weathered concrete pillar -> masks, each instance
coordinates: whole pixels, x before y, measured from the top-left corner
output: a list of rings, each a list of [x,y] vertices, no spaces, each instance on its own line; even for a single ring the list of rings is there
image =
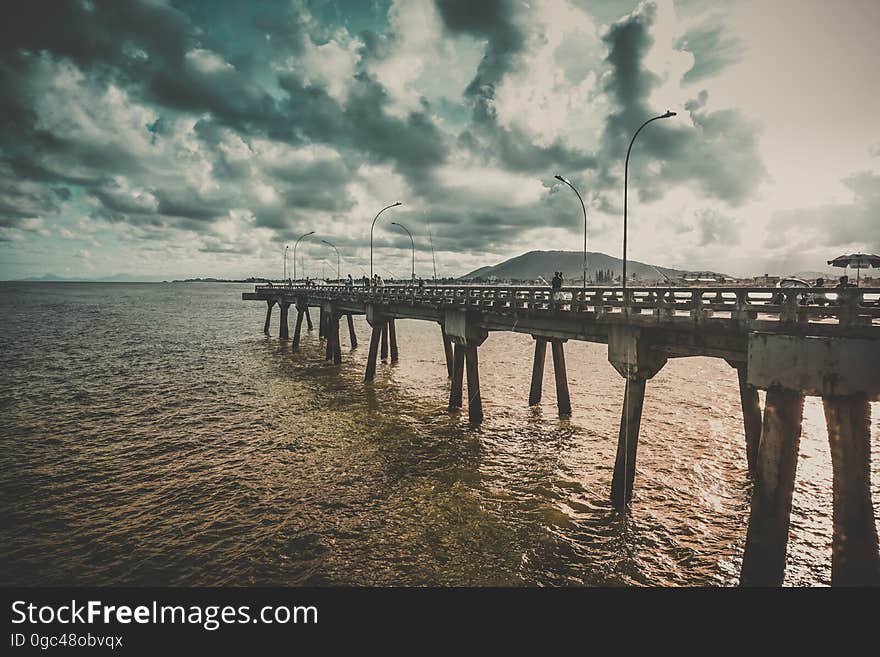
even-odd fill
[[[617,508],[623,508],[631,501],[634,482],[637,450],[641,417],[647,379],[652,378],[665,364],[667,359],[666,355],[652,348],[652,332],[624,326],[612,326],[609,331],[609,345],[608,360],[626,380],[626,384],[611,491],[611,500]]]
[[[552,354],[553,358],[558,410],[560,415],[567,416],[571,414],[571,407],[564,354],[563,341],[553,339],[551,343]]]
[[[393,318],[388,321],[388,331],[390,346],[390,363],[396,363],[399,357],[396,333],[395,321]]]
[[[330,319],[328,323],[329,332],[328,341],[332,344],[331,355],[331,359],[334,365],[340,365],[342,362],[342,357],[339,332],[341,316],[335,312],[330,315]]]
[[[453,348],[451,339],[447,336],[444,325],[441,322],[441,333],[444,347],[445,359],[449,379],[453,377]]]
[[[322,306],[319,310],[319,339],[322,339],[326,337],[327,328],[326,327],[326,315]]]
[[[468,346],[465,353],[466,355],[468,398],[468,414],[470,423],[475,424],[481,423],[483,419],[483,413],[479,377],[478,358],[477,356],[478,350],[477,346]]]
[[[642,377],[627,377],[626,382],[623,406],[618,437],[618,443],[611,489],[611,500],[616,508],[623,508],[631,501],[634,483],[639,432],[646,385],[646,379]]]
[[[870,467],[871,454],[870,435],[870,407],[866,394],[857,394],[844,397],[823,397],[833,470],[833,517],[832,586],[880,586],[880,557],[878,553],[878,538],[871,496]]]
[[[465,359],[466,347],[462,345],[454,344],[453,371],[449,402],[449,410],[461,409],[462,404],[462,393],[464,374]]]
[[[292,349],[294,353],[299,353],[301,332],[304,313],[302,309],[297,309],[297,315],[293,339],[293,345]]]
[[[264,334],[268,335],[269,331],[272,309],[275,304],[275,300],[267,300],[267,310],[266,317],[263,330]]]
[[[280,320],[279,337],[282,339],[289,339],[288,315],[289,303],[279,301],[280,315]]]
[[[381,328],[381,358],[384,362],[388,357],[388,321],[383,321]]]
[[[373,381],[375,376],[377,358],[381,333],[381,326],[377,324],[372,326],[372,331],[364,381],[368,383]]]
[[[742,586],[781,586],[784,576],[790,516],[802,422],[803,394],[779,387],[768,388],[766,396],[762,431],[756,464],[750,516],[740,582]]]
[[[747,366],[743,363],[736,366],[738,378],[746,446],[746,454],[749,474],[754,475],[761,433],[761,424],[762,424],[760,403],[758,389],[748,383],[747,378]]]
[[[313,330],[313,325],[308,306],[305,306],[305,316],[307,324],[307,328],[308,332]]]
[[[544,368],[545,363],[547,339],[539,336],[533,336],[535,343],[535,349],[529,399],[529,405],[533,406],[540,403],[542,395]]]
[[[350,313],[346,315],[350,339],[350,344],[352,349],[356,349],[358,345],[356,333],[354,327],[352,315]]]
[[[333,361],[335,350],[332,339],[332,327],[333,317],[331,313],[322,310],[321,315],[321,323],[324,327],[325,347],[325,361],[329,362]]]

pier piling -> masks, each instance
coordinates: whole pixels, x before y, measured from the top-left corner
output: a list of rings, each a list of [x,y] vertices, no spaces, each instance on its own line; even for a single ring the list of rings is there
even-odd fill
[[[465,357],[466,349],[463,345],[455,344],[453,348],[453,370],[449,402],[449,410],[461,409],[462,405],[462,393],[464,374]]]
[[[283,302],[279,302],[280,316],[279,339],[289,339],[288,315],[289,303]]]
[[[307,324],[307,328],[308,332],[313,330],[313,325],[308,306],[306,306],[305,309],[305,316]]]
[[[753,477],[757,457],[762,425],[760,402],[757,388],[747,383],[747,368],[744,363],[736,366],[738,378],[746,446],[746,454],[749,474]]]
[[[399,356],[396,332],[395,321],[393,318],[388,321],[388,330],[390,346],[390,363],[397,363]]]
[[[646,385],[646,379],[641,377],[627,377],[618,439],[618,443],[611,489],[611,500],[616,508],[623,508],[631,501],[634,483],[639,432]]]
[[[264,334],[269,335],[270,321],[271,319],[272,309],[276,301],[271,299],[267,301],[267,309],[265,321],[263,330]]]
[[[564,341],[555,339],[551,341],[551,347],[554,366],[558,411],[561,416],[567,416],[571,415],[571,407],[570,398],[564,354]]]
[[[533,406],[540,403],[542,396],[544,369],[546,354],[547,339],[540,336],[533,336],[535,342],[535,346],[532,375],[530,388],[529,405]]]
[[[385,362],[388,358],[388,321],[383,321],[381,327],[381,359]]]
[[[330,343],[330,358],[327,360],[332,360],[334,365],[340,365],[342,362],[342,358],[339,331],[340,333],[340,323],[341,315],[336,312],[328,313],[329,317],[328,326],[328,343]]]
[[[823,397],[833,470],[833,533],[832,556],[832,586],[880,586],[880,557],[878,553],[878,538],[871,496],[870,473],[870,406],[865,394],[858,394],[845,397]]]
[[[467,376],[468,398],[468,416],[471,424],[478,424],[482,422],[483,418],[483,413],[480,389],[478,361],[477,353],[478,347],[470,345],[465,348]]]
[[[381,333],[381,327],[378,325],[373,325],[372,330],[364,381],[366,383],[372,382],[375,378],[376,364]]]
[[[773,386],[767,390],[761,435],[756,464],[750,516],[740,582],[744,586],[781,586],[784,577],[790,516],[801,430],[804,395],[800,392]]]
[[[451,339],[446,333],[445,328],[441,322],[441,333],[443,342],[445,357],[447,372],[450,379],[453,377],[453,347]]]
[[[304,315],[303,310],[297,307],[297,315],[293,339],[292,351],[295,353],[299,353],[302,324]]]
[[[350,345],[353,350],[358,346],[357,338],[353,322],[352,314],[348,313],[346,316],[347,317],[348,331],[349,329]]]

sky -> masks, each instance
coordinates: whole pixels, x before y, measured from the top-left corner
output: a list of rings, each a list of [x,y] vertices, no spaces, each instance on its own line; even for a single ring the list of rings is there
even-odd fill
[[[583,214],[575,194],[553,177],[561,173],[579,189],[587,207],[588,249],[621,255],[624,163],[628,142],[642,121],[670,110],[678,115],[648,124],[633,146],[629,169],[629,258],[664,266],[744,275],[828,271],[825,261],[843,253],[880,250],[880,2],[805,0],[481,0],[257,0],[223,3],[212,0],[29,0],[8,5],[0,38],[0,280],[45,275],[96,278],[124,275],[147,278],[282,276],[284,246],[315,230],[297,246],[297,275],[333,275],[339,251],[342,274],[362,275],[370,269],[370,225],[379,209],[401,201],[378,219],[373,237],[375,271],[385,277],[409,275],[411,242],[397,221],[413,233],[417,275],[459,275],[528,251],[583,248]]]

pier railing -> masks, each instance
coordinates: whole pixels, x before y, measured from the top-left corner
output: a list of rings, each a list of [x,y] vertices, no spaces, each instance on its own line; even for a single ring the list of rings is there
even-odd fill
[[[659,321],[689,318],[697,322],[715,319],[778,321],[783,322],[815,322],[861,326],[880,325],[880,288],[663,287],[637,287],[625,289],[599,286],[585,287],[570,286],[555,290],[541,286],[473,285],[390,285],[366,288],[360,286],[328,285],[311,287],[258,285],[255,292],[270,296],[286,295],[342,301],[413,305],[454,306],[498,313],[530,313],[598,316],[620,314],[629,317]]]

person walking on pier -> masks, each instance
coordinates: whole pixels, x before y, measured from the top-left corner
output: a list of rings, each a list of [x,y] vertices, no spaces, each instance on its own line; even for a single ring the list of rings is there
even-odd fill
[[[348,290],[352,290],[354,285],[353,279],[351,274],[349,272],[348,276],[347,274],[346,287]]]
[[[551,281],[551,308],[555,309],[558,303],[561,299],[561,290],[563,279],[562,272],[554,272],[554,275]]]

